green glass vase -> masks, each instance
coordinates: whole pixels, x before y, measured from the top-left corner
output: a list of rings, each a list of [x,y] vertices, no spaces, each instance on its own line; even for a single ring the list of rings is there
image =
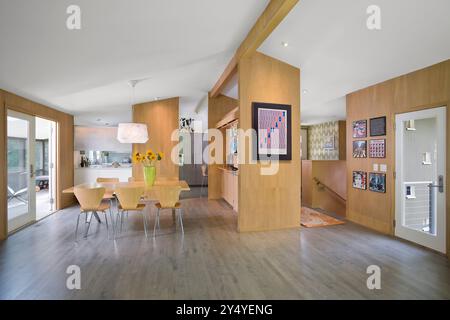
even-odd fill
[[[154,166],[144,166],[144,178],[145,184],[149,186],[153,186],[155,181],[156,175],[156,167]]]

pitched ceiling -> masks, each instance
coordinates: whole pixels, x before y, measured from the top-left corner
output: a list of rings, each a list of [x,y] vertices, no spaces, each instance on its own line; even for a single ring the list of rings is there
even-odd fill
[[[78,31],[69,31],[66,27],[66,8],[75,2],[71,0],[41,0],[37,1],[21,0],[0,0],[0,87],[34,100],[68,112],[78,116],[79,121],[86,124],[98,117],[111,123],[116,123],[129,116],[132,91],[127,82],[132,79],[148,79],[136,86],[135,103],[161,98],[179,96],[190,101],[203,98],[206,92],[211,89],[236,49],[267,5],[268,0],[191,0],[187,1],[173,0],[76,0],[81,9],[82,29]]]
[[[450,58],[450,0],[341,0],[337,1],[325,0],[301,0],[258,50],[301,68],[301,89],[306,89],[309,93],[302,93],[302,123],[316,123],[326,120],[345,119],[345,95],[349,93],[391,78],[437,63]],[[367,6],[377,4],[381,10],[382,29],[378,31],[371,31],[366,28]],[[282,42],[288,42],[288,47],[282,46]]]

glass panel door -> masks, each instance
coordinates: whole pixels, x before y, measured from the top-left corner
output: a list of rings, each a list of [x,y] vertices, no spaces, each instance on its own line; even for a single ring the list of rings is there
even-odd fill
[[[443,107],[396,115],[396,221],[395,232],[397,236],[444,253],[446,252],[446,192],[445,188],[446,168],[446,108]]]
[[[34,146],[35,134],[35,124],[34,117],[9,110],[8,109],[7,126],[7,163],[8,181],[7,179],[8,209],[8,233],[17,229],[31,222],[35,221],[35,187],[34,172],[35,150]]]

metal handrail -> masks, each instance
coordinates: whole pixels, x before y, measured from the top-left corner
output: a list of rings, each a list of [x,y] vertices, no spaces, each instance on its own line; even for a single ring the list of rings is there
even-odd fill
[[[319,185],[323,186],[326,189],[332,193],[345,203],[346,203],[346,199],[344,198],[339,194],[331,188],[322,182],[316,177],[313,178],[313,179],[318,187]]]

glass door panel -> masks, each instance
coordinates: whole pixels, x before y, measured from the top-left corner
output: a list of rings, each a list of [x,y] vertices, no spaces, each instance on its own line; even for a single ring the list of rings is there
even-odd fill
[[[8,226],[8,232],[14,231],[35,220],[35,185],[33,164],[35,156],[34,145],[35,128],[34,117],[8,110],[7,125],[7,176]]]

